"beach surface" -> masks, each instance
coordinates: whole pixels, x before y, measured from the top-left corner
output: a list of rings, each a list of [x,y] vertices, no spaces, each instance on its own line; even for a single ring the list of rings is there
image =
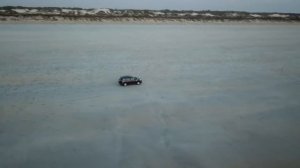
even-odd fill
[[[247,168],[280,168],[284,167],[295,168],[300,167],[300,112],[300,56],[300,25],[229,25],[225,24],[183,25],[80,24],[0,24],[0,168],[20,167],[25,168],[65,168],[69,167],[76,168],[86,167],[93,168],[139,168],[143,167],[156,168],[213,168],[217,167],[230,168],[236,167]],[[143,81],[143,85],[123,87],[118,85],[117,80],[121,75],[132,75],[140,77]]]

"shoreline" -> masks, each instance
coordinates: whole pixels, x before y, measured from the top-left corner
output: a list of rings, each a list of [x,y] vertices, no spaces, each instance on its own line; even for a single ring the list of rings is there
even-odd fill
[[[48,20],[50,19],[34,19],[6,18],[7,19],[2,21],[0,17],[0,24],[125,24],[148,25],[157,25],[155,24],[162,25],[170,25],[174,24],[185,25],[203,25],[207,24],[226,25],[300,25],[300,22],[296,21],[285,21],[263,20],[195,20],[179,19],[173,20],[175,19],[136,19],[132,18],[106,19],[97,20],[81,19],[74,20],[68,19]]]

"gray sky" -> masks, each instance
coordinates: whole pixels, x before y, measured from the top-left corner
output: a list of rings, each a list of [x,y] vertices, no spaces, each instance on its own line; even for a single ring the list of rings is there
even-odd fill
[[[138,9],[171,9],[194,10],[230,10],[262,12],[291,12],[300,13],[300,0],[0,0],[0,6],[12,5],[29,6],[46,6],[69,7],[98,8],[115,8]]]

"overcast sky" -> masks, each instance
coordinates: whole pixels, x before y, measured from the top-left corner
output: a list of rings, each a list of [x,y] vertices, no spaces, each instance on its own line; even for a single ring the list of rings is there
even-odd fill
[[[241,11],[264,12],[291,12],[300,13],[300,0],[0,0],[0,6],[12,5],[29,6],[45,6],[68,7],[98,8],[110,8],[133,9],[169,9],[192,10],[234,10]]]

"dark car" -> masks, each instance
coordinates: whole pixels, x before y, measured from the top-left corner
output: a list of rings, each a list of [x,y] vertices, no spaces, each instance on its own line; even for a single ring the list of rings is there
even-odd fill
[[[142,81],[140,78],[131,76],[122,76],[121,78],[120,76],[118,83],[119,81],[119,84],[123,86],[132,85],[139,85],[143,82]]]

